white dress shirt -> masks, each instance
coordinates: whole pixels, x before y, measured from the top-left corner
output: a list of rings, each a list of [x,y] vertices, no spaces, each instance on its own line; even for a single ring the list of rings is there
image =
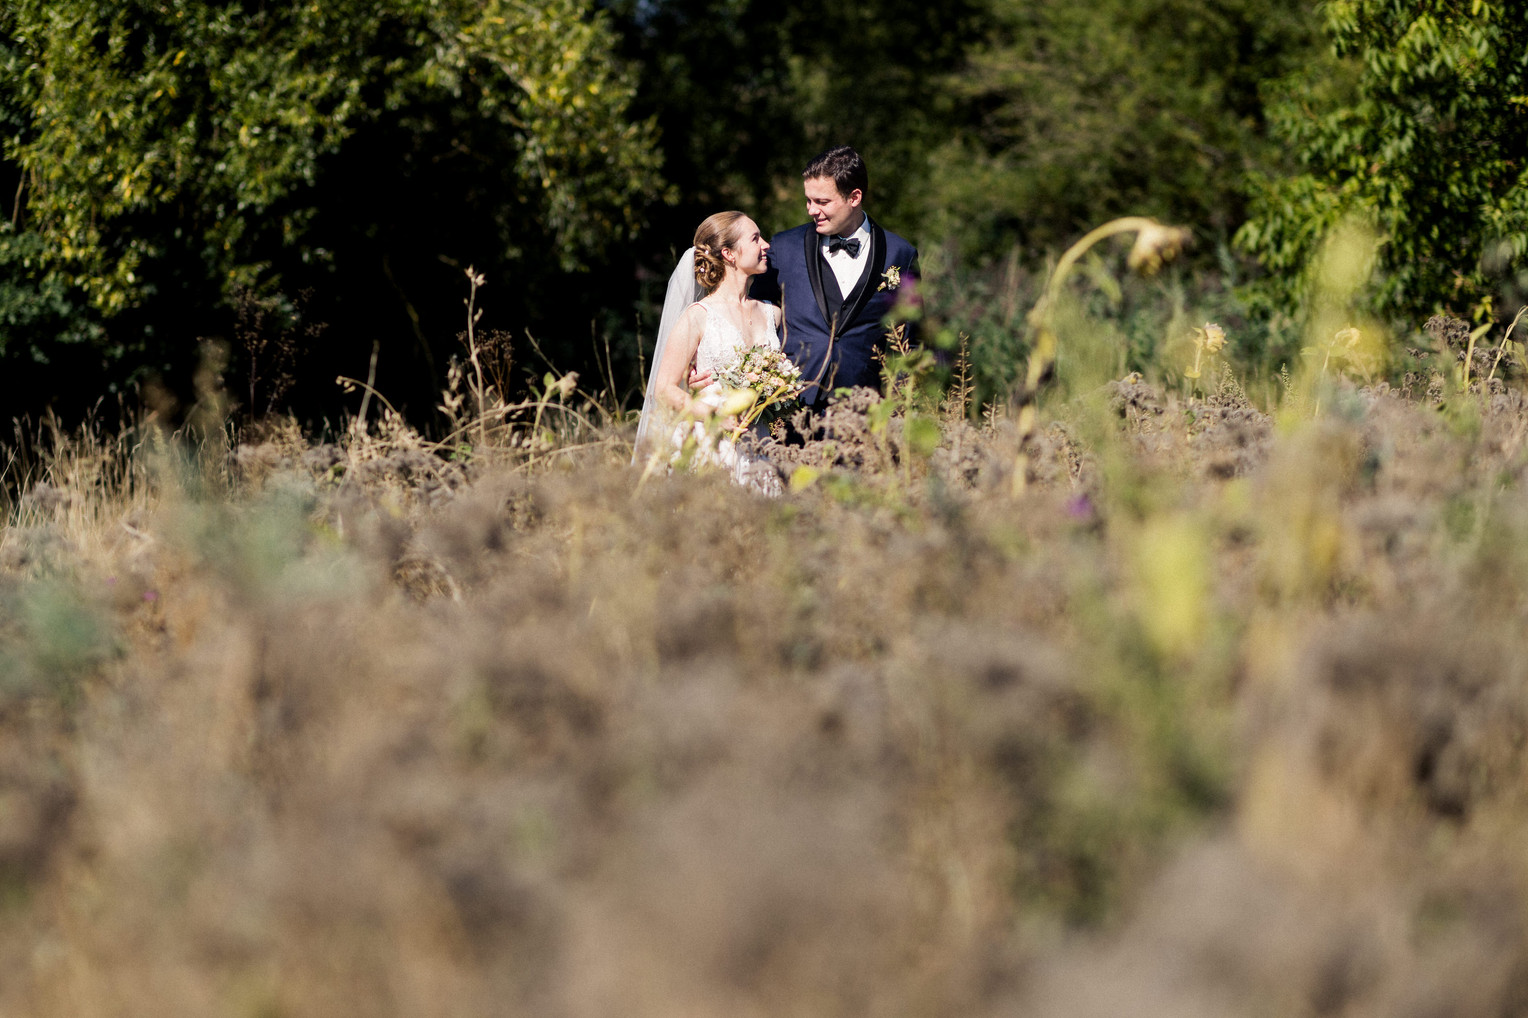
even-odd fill
[[[870,226],[868,215],[862,215],[859,227],[844,239],[858,239],[861,246],[857,255],[852,256],[844,249],[828,253],[829,236],[820,237],[820,247],[833,271],[843,298],[847,300],[867,269],[870,256]]]

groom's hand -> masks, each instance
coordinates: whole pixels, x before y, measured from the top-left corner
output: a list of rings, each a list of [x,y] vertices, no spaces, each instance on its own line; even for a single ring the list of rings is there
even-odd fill
[[[711,383],[714,379],[713,373],[708,371],[703,373],[697,369],[692,369],[689,376],[688,381],[689,388],[692,390],[703,388]]]

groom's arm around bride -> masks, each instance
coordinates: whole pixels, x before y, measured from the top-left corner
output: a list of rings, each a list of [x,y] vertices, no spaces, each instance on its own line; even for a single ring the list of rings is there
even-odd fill
[[[754,296],[779,302],[784,312],[784,350],[802,369],[804,378],[814,383],[801,396],[806,403],[821,410],[834,388],[864,386],[879,388],[887,328],[884,323],[895,303],[901,286],[911,284],[917,262],[917,250],[905,239],[879,226],[863,209],[869,189],[868,171],[858,152],[844,145],[816,156],[802,172],[809,222],[774,236],[769,256],[770,270],[753,285]]]

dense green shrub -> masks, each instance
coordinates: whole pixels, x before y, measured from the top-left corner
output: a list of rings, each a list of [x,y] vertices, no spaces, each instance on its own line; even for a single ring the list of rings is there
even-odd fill
[[[1304,166],[1297,175],[1262,177],[1251,217],[1236,239],[1269,269],[1267,287],[1272,300],[1290,302],[1306,296],[1313,281],[1306,272],[1324,237],[1345,218],[1355,217],[1379,233],[1381,273],[1370,299],[1380,311],[1418,316],[1438,306],[1485,311],[1492,296],[1528,259],[1528,182],[1522,165],[1528,139],[1528,31],[1515,7],[1479,0],[1335,0],[1322,5],[1324,24],[1339,59],[1338,73],[1325,80],[1302,71],[1287,81],[1269,111],[1274,133]]]
[[[80,0],[17,0],[0,13],[0,115],[5,116],[7,174],[21,185],[12,213],[18,232],[0,246],[0,259],[32,258],[21,280],[51,303],[84,297],[129,358],[149,362],[185,355],[192,339],[221,327],[230,295],[246,288],[265,294],[323,285],[335,309],[349,308],[364,328],[379,291],[399,295],[387,304],[393,331],[411,345],[418,337],[415,291],[430,281],[417,266],[477,257],[502,272],[519,265],[526,280],[572,266],[613,239],[629,237],[659,185],[652,126],[628,119],[631,80],[611,58],[612,36],[584,0],[546,0],[530,5],[465,0],[230,4],[202,0],[102,5]],[[23,295],[10,294],[0,310],[8,342]],[[35,332],[27,341],[42,349],[55,337]]]
[[[1063,248],[1087,229],[1114,216],[1139,213],[1190,225],[1205,235],[1227,235],[1241,221],[1247,169],[1280,162],[1264,134],[1260,83],[1301,66],[1315,43],[1305,8],[1256,0],[1113,0],[1083,5],[1056,0],[990,0],[985,18],[990,29],[963,69],[944,85],[961,99],[962,116],[932,159],[935,165],[929,211],[931,227],[958,238],[968,252],[991,255],[1017,241],[1030,253]]]

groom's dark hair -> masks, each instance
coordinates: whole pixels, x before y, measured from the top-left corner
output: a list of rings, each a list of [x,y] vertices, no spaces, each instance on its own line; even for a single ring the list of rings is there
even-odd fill
[[[846,198],[856,189],[868,196],[868,171],[862,159],[856,150],[848,146],[839,146],[821,153],[809,162],[803,174],[803,180],[825,177],[833,179],[840,194]]]

